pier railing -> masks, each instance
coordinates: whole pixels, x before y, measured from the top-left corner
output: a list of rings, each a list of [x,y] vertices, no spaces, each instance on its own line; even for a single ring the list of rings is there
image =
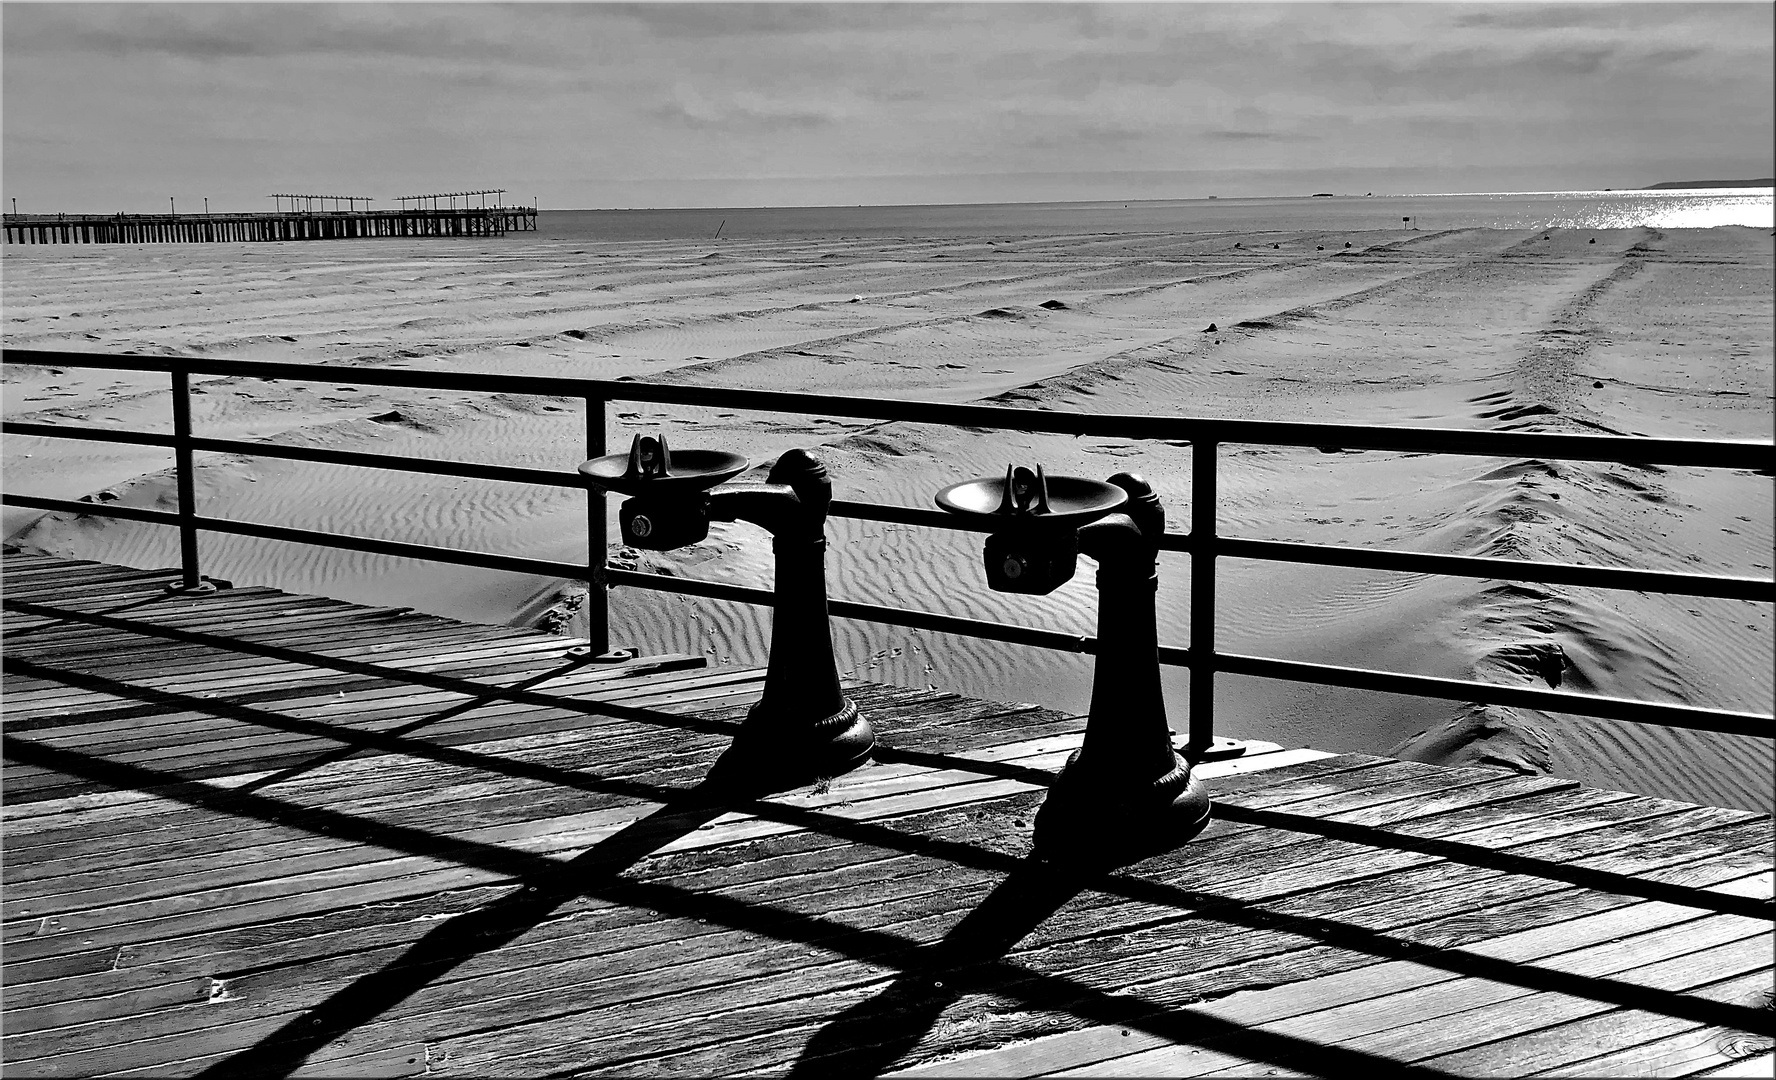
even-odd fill
[[[1229,444],[1616,462],[1743,470],[1776,476],[1776,446],[1769,442],[1484,431],[1119,414],[1097,415],[1013,408],[572,378],[329,367],[316,365],[10,349],[3,353],[4,364],[166,372],[172,388],[171,434],[6,421],[4,434],[166,447],[175,455],[178,511],[4,493],[5,505],[159,523],[180,530],[182,579],[188,587],[201,583],[198,534],[208,531],[589,582],[589,636],[596,652],[609,648],[608,608],[603,586],[624,586],[769,606],[769,590],[641,573],[606,565],[604,493],[588,487],[573,462],[561,470],[533,469],[198,436],[192,430],[190,393],[193,375],[572,398],[585,401],[585,457],[606,454],[606,410],[613,400],[1191,444],[1190,531],[1165,534],[1160,548],[1190,555],[1189,644],[1159,646],[1161,663],[1189,668],[1190,746],[1200,753],[1213,740],[1215,677],[1229,674],[1515,707],[1768,738],[1776,737],[1772,715],[1236,654],[1217,649],[1217,560],[1234,558],[1566,585],[1776,603],[1776,582],[1762,578],[1423,553],[1222,536],[1216,528],[1219,449]],[[198,452],[246,455],[587,490],[588,553],[583,565],[223,519],[197,514],[192,457]],[[1095,653],[1096,638],[1018,625],[835,599],[829,607],[834,616],[1071,652]],[[976,532],[985,528],[934,509],[836,499],[831,516]]]

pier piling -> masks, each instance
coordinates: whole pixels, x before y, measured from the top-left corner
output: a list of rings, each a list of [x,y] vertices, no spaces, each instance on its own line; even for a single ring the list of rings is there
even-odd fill
[[[4,223],[6,244],[56,244],[249,242],[397,237],[456,237],[497,236],[516,231],[537,231],[535,207],[466,206],[434,209],[299,211],[226,214],[5,214]]]

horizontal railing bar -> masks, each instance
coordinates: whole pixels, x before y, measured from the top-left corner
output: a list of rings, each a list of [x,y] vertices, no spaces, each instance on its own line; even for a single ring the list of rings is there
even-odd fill
[[[648,574],[606,565],[605,580],[612,587],[626,586],[649,590],[764,606],[773,605],[774,594],[771,590],[721,583]]]
[[[1776,718],[1761,714],[1520,687],[1217,652],[1214,660],[1219,673],[1337,686],[1417,696],[1529,708],[1634,722],[1765,738],[1776,738]]]
[[[1075,635],[921,611],[905,610],[849,601],[831,600],[828,611],[834,616],[1022,645],[1046,648],[1056,651],[1096,655],[1098,639],[1089,635]]]
[[[912,525],[934,528],[985,533],[994,532],[994,526],[977,518],[965,517],[934,509],[834,499],[829,506],[829,516],[871,521]]]
[[[374,554],[583,581],[588,569],[582,564],[571,564],[331,533],[200,516],[193,519],[200,530],[365,552]],[[109,516],[166,525],[179,525],[180,517],[173,513],[107,503],[93,503],[10,494],[4,494],[0,499],[6,505],[85,515]]]
[[[1776,603],[1776,581],[1756,578],[1683,573],[1479,557],[1341,548],[1295,542],[1218,538],[1223,556],[1479,578],[1492,578]],[[287,459],[419,472],[440,475],[573,488],[584,487],[578,474],[458,462],[443,462],[304,447],[286,447],[250,442],[193,438],[193,449],[214,452],[254,454]],[[992,526],[936,510],[835,499],[829,511],[833,516],[977,532],[992,532]],[[1164,550],[1189,551],[1188,535],[1167,533],[1161,545]],[[100,431],[98,435],[126,434]]]
[[[1680,439],[1319,424],[1117,414],[1094,415],[987,406],[629,382],[455,372],[434,372],[34,350],[4,350],[3,362],[267,379],[632,401],[1204,444],[1220,442],[1327,448],[1686,465],[1776,473],[1776,448],[1768,441]],[[1214,669],[1234,674],[1538,709],[1771,738],[1771,716],[1227,654],[1213,655]],[[1309,544],[1229,538],[1216,541],[1215,553],[1240,557],[1475,577],[1492,577],[1765,601],[1776,596],[1770,580],[1403,552],[1349,550]],[[576,580],[588,573],[583,566],[199,517],[191,523],[210,531]],[[576,474],[222,440],[190,439],[183,444],[194,449],[583,488]],[[834,615],[1073,652],[1094,652],[1095,638],[836,600],[829,605]],[[611,583],[753,603],[771,603],[771,592],[609,569]],[[992,530],[930,509],[841,501],[833,506],[835,515],[980,532]],[[10,422],[5,433],[177,448],[181,442],[172,435]],[[8,495],[6,505],[178,524],[179,515],[135,507]],[[1165,534],[1161,549],[1185,552],[1198,545],[1188,534]],[[1162,662],[1192,667],[1190,650],[1161,647]]]
[[[1551,711],[1768,738],[1776,735],[1771,717],[1765,715],[1388,672],[1223,653],[1215,655],[1216,669],[1225,673],[1483,703],[1523,706]],[[372,553],[583,581],[583,566],[202,517],[196,520],[201,529],[273,540],[330,546]],[[1078,653],[1095,654],[1096,638],[925,612],[903,610],[847,601],[830,601],[829,610],[837,616]],[[769,606],[775,595],[768,590],[607,568],[609,584]],[[178,524],[176,514],[133,507],[6,494],[5,505],[132,519],[167,525]],[[1193,661],[1188,649],[1161,646],[1160,662],[1189,668]]]
[[[188,442],[192,450],[312,462],[577,489],[587,486],[582,476],[576,472],[524,468],[465,462],[404,457],[292,445],[193,436]],[[0,433],[170,447],[178,445],[175,435],[142,433],[70,426],[12,422],[0,423]]]
[[[16,421],[0,421],[0,433],[13,436],[29,436],[172,448],[176,443],[176,437],[170,433],[162,433],[94,428],[68,424],[46,424]]]
[[[580,473],[446,460],[437,460],[299,446],[289,446],[250,441],[228,440],[194,436],[190,441],[191,448],[198,451],[237,454],[370,468],[578,489],[585,489],[586,483]]]
[[[11,349],[4,351],[5,362],[47,366],[80,366],[108,369],[166,371],[304,382],[336,382],[487,393],[516,393],[555,397],[595,396],[615,400],[783,412],[1117,438],[1264,444],[1308,447],[1645,463],[1743,469],[1776,473],[1776,444],[1758,440],[1706,440],[1557,433],[1346,425],[1129,414],[1091,414],[937,402],[909,401],[789,392],[486,373],[347,368],[289,363]]]
[[[995,524],[974,517],[964,517],[937,510],[889,504],[870,503],[836,499],[829,506],[829,516],[982,533],[995,532]],[[1165,533],[1160,539],[1159,546],[1162,550],[1186,552],[1191,549],[1191,539],[1187,534]]]
[[[1758,578],[1659,571],[1508,559],[1499,557],[1472,557],[1337,547],[1296,542],[1217,537],[1218,550],[1222,556],[1478,578],[1494,578],[1776,603],[1776,581]],[[837,500],[831,504],[830,515],[854,519],[992,533],[992,523],[915,507]],[[1189,534],[1165,533],[1161,539],[1161,550],[1188,552],[1194,547]]]
[[[1480,578],[1490,578],[1767,602],[1776,602],[1776,582],[1768,579],[1606,567],[1488,557],[1477,557],[1325,546],[1302,543],[1229,538],[1217,539],[1219,554],[1229,557]]]
[[[829,613],[835,616],[947,633],[1076,653],[1095,654],[1096,638],[1089,636],[1073,635],[988,621],[832,599],[828,604]],[[609,568],[605,578],[613,586],[627,586],[685,595],[765,606],[772,606],[774,595],[770,590]]]
[[[340,548],[387,556],[471,566],[481,568],[584,581],[587,573],[586,565],[564,563],[361,537],[214,518],[198,517],[196,523],[200,529],[265,539]]]
[[[79,501],[6,493],[0,493],[0,504],[55,512],[114,517],[176,526],[180,519],[176,513],[118,504]]]

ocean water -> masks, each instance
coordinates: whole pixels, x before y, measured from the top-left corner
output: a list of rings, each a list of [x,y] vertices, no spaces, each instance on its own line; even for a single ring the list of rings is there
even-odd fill
[[[634,241],[730,238],[755,240],[872,237],[1034,236],[1085,233],[1321,231],[1442,230],[1461,228],[1705,228],[1729,225],[1770,227],[1776,224],[1772,187],[1649,191],[1501,193],[1273,198],[1231,198],[1160,201],[614,210],[544,210],[539,215],[537,239],[573,241]]]

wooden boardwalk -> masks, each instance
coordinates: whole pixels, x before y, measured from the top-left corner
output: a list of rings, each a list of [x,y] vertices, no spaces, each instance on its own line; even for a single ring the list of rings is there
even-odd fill
[[[10,554],[4,561],[4,1063],[8,1076],[126,1074],[246,1076],[557,1075],[1350,1075],[1402,1071],[1466,1075],[1770,1075],[1772,851],[1769,817],[1587,788],[1565,780],[1252,745],[1245,757],[1206,765],[1217,820],[1186,848],[1107,875],[1078,875],[1027,860],[1030,818],[1083,722],[1050,710],[862,682],[850,686],[883,743],[876,763],[826,784],[759,801],[716,804],[693,790],[761,687],[762,674],[666,656],[606,667],[567,658],[564,639],[251,588],[169,595],[165,573]]]

